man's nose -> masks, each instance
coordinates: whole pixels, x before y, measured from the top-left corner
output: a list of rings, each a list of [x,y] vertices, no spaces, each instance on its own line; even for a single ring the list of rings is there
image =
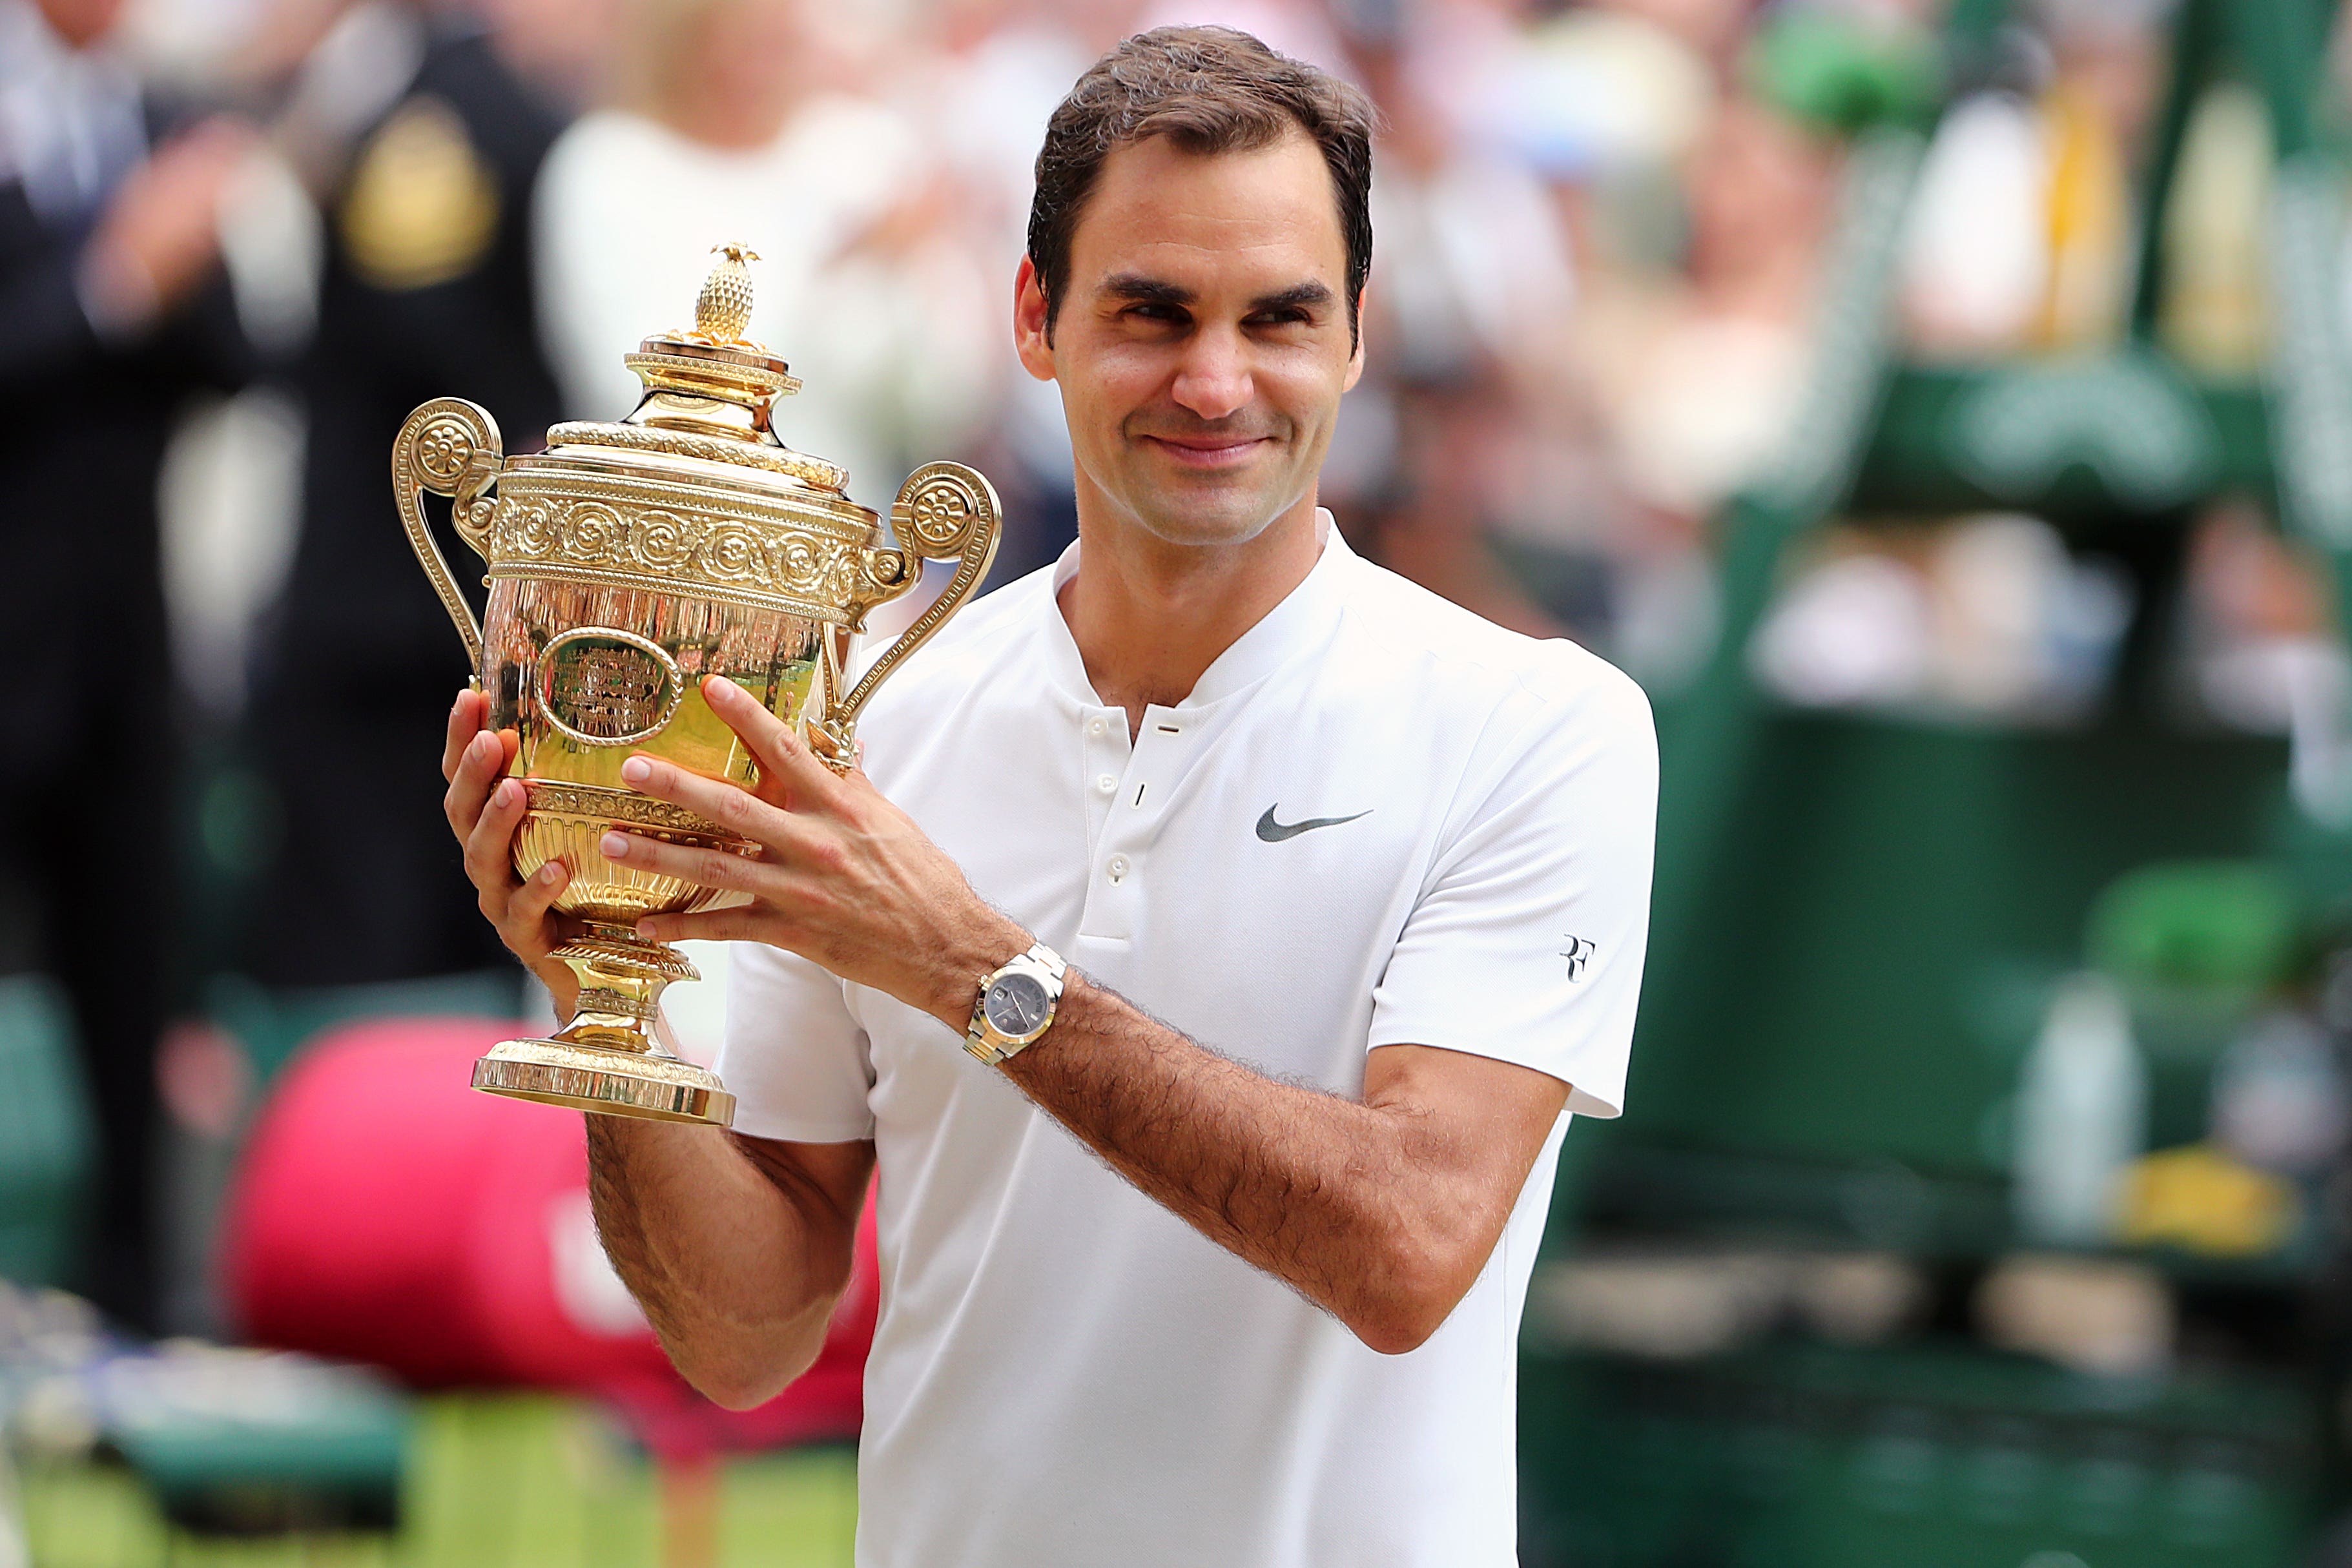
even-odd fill
[[[1248,406],[1255,395],[1245,344],[1236,331],[1212,329],[1197,331],[1188,342],[1171,390],[1172,400],[1202,420],[1221,420]]]

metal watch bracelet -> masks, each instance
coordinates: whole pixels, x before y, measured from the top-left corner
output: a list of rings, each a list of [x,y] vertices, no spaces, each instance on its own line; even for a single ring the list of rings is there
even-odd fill
[[[999,1066],[1045,1035],[1051,1028],[1063,992],[1066,963],[1058,954],[1041,942],[981,980],[964,1045],[965,1051],[986,1066]],[[1045,994],[1045,1016],[1035,1027],[1020,1036],[1010,1036],[998,1029],[988,1016],[987,1005],[991,991],[1008,974],[1025,974],[1034,978]]]

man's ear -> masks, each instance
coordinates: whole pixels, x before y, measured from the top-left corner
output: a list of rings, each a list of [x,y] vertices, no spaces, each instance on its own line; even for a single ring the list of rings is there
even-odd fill
[[[1343,385],[1343,392],[1353,389],[1360,379],[1365,366],[1365,345],[1362,326],[1365,316],[1364,308],[1369,289],[1360,291],[1355,301],[1353,319],[1355,325],[1355,339]]]
[[[1044,382],[1056,379],[1050,338],[1050,317],[1042,282],[1029,256],[1024,255],[1016,273],[1013,309],[1013,330],[1016,351],[1024,368],[1034,378]]]

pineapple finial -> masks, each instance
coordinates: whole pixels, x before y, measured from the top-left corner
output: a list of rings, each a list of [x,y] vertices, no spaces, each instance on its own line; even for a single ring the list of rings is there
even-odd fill
[[[696,335],[718,343],[745,342],[753,300],[753,288],[746,262],[760,258],[743,245],[730,243],[714,247],[713,253],[719,256],[698,294],[696,308]]]

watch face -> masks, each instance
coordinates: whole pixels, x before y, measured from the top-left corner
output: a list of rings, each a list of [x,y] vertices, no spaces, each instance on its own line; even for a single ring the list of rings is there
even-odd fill
[[[1048,997],[1044,984],[1034,975],[1017,973],[1000,977],[989,989],[984,1001],[984,1014],[990,1025],[1002,1035],[1016,1038],[1029,1035],[1042,1028],[1049,1017]]]

